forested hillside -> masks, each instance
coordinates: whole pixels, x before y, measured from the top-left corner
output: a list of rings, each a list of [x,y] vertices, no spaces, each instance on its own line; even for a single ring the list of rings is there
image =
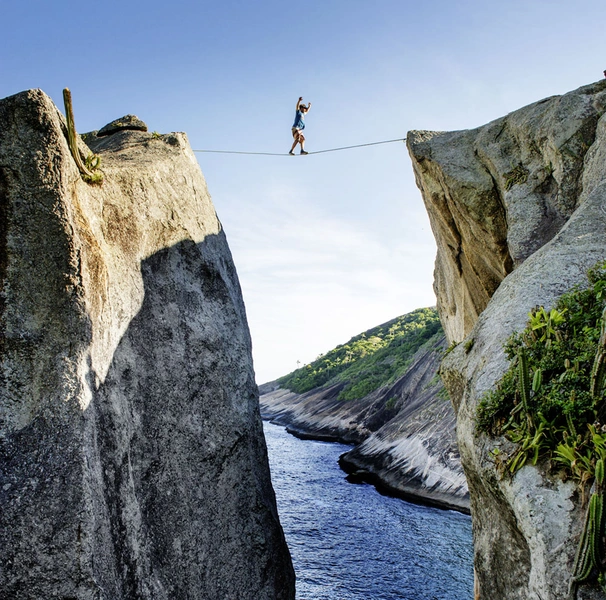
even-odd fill
[[[360,399],[377,389],[394,381],[403,375],[410,365],[413,357],[421,346],[442,329],[436,308],[422,308],[394,319],[354,337],[347,344],[340,345],[308,364],[279,379],[278,382],[282,388],[301,394],[319,387],[339,383],[345,383],[339,394],[339,399],[344,400]]]

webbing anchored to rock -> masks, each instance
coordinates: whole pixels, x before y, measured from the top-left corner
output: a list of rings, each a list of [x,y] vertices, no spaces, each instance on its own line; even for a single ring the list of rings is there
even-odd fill
[[[395,139],[368,143],[349,146],[308,152],[307,155],[319,154],[369,146],[385,144],[397,142],[405,142],[407,138]],[[230,154],[253,155],[278,156],[293,156],[287,153],[254,152],[222,150],[193,150],[193,152],[200,153],[211,153]]]

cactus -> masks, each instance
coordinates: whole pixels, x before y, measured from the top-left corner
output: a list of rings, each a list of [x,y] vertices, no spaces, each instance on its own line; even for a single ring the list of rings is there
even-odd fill
[[[578,584],[585,582],[594,571],[602,572],[604,564],[604,528],[605,524],[604,515],[604,486],[605,470],[603,455],[595,463],[595,487],[590,499],[583,530],[581,536],[575,560],[572,579],[570,583],[570,598],[575,599]]]
[[[576,600],[579,586],[599,584],[606,592],[606,510],[603,505],[606,488],[606,261],[602,261],[587,274],[591,287],[586,290],[574,290],[563,296],[549,312],[538,306],[530,312],[527,328],[509,338],[505,346],[506,354],[511,363],[507,373],[481,403],[478,412],[479,430],[492,435],[502,434],[514,445],[511,453],[500,453],[494,459],[499,475],[513,475],[527,463],[537,464],[541,457],[547,458],[544,468],[553,470],[554,463],[561,463],[563,477],[571,476],[578,482],[583,521],[573,568],[569,581],[570,600]]]
[[[603,556],[602,547],[603,519],[603,494],[600,492],[595,492],[591,497],[589,507],[592,524],[590,531],[590,541],[591,559],[594,567],[597,569],[601,568]]]
[[[571,581],[571,590],[576,588],[576,584],[584,581],[591,575],[592,567],[591,554],[589,548],[589,542],[592,527],[591,512],[588,508],[576,555],[573,570],[573,575]],[[571,597],[576,598],[576,593]]]
[[[604,559],[603,544],[604,527],[603,494],[602,489],[600,485],[591,496],[575,560],[570,589],[572,598],[576,598],[576,588],[578,584],[586,581],[594,570],[601,571]],[[602,464],[602,478],[603,476],[603,462]]]
[[[530,383],[529,378],[528,357],[524,348],[521,348],[518,354],[518,372],[519,388],[524,409],[527,413],[530,399]]]
[[[532,389],[535,394],[539,392],[542,384],[542,371],[539,367],[538,369],[536,369],[534,373],[532,385]]]
[[[507,462],[507,467],[512,475],[524,466],[529,456],[533,455],[532,464],[536,464],[543,446],[547,421],[539,414],[540,423],[536,429],[529,408],[531,384],[528,363],[528,356],[524,348],[520,348],[518,354],[518,387],[521,398],[520,404],[511,411],[509,420],[503,429],[508,429],[513,425],[517,413],[521,411],[522,419],[521,425],[515,433],[510,433],[511,440],[521,445]],[[540,369],[535,372],[533,379],[533,390],[536,384],[538,390],[541,384],[541,373]]]
[[[602,488],[604,481],[604,460],[601,458],[597,460],[595,468],[595,474],[596,486]]]
[[[77,136],[74,119],[71,94],[70,89],[64,88],[63,92],[68,134],[67,138],[69,149],[84,180],[93,183],[100,183],[103,178],[102,174],[93,172],[100,166],[100,157],[91,153],[87,158],[85,164],[82,160],[77,143]]]
[[[94,171],[100,168],[101,162],[101,156],[91,153],[87,157],[85,161],[85,165],[90,171]]]
[[[528,356],[525,348],[520,348],[518,355],[518,375],[519,389],[521,398],[521,402],[523,406],[523,411],[526,417],[527,423],[527,430],[529,434],[533,428],[533,423],[531,413],[529,406],[530,400],[530,390],[531,390],[529,369],[528,364]]]
[[[565,416],[569,431],[572,436],[576,437],[577,433],[576,428],[572,419],[570,415],[570,413],[566,413]],[[571,398],[574,402],[574,389],[571,394]]]
[[[606,374],[606,308],[605,306],[601,319],[601,332],[591,374],[590,392],[593,398],[599,398],[604,389],[604,382]]]

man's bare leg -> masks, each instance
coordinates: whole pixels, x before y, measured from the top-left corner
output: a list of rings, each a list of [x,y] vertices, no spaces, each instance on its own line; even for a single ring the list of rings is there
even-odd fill
[[[291,149],[289,153],[292,154],[294,153],[294,150],[298,143],[298,136],[295,136]]]

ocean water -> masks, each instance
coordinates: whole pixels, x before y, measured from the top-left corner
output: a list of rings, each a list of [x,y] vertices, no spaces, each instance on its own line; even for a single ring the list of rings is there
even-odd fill
[[[297,577],[297,600],[471,600],[473,596],[473,581],[471,523],[470,517],[456,512],[421,506],[381,495],[369,484],[349,484],[338,465],[338,456],[351,448],[340,444],[300,440],[290,435],[280,426],[265,422],[264,427],[268,447],[271,472],[280,516],[292,557]]]

